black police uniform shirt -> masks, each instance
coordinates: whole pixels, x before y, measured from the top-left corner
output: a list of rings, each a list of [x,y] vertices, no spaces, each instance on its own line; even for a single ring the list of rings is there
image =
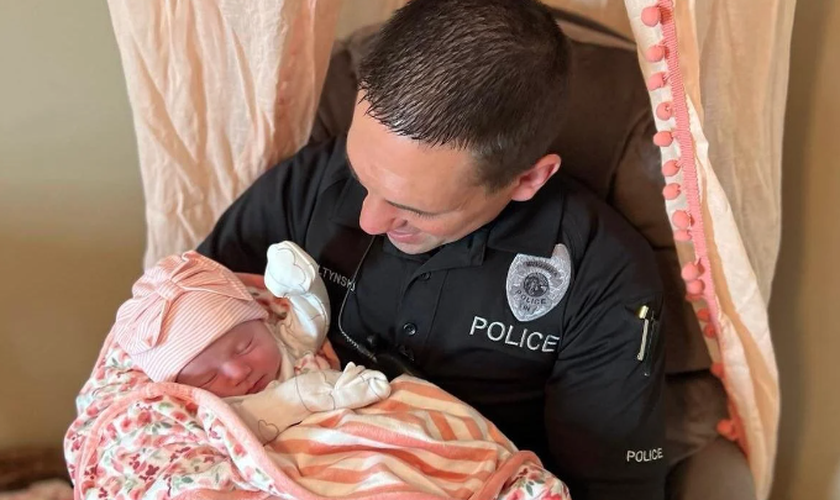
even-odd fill
[[[268,245],[287,239],[296,242],[317,260],[330,297],[332,316],[329,336],[343,362],[355,360],[337,326],[359,343],[388,345],[409,357],[429,380],[481,411],[521,449],[535,450],[548,468],[569,485],[574,499],[656,499],[664,497],[664,431],[660,400],[664,370],[662,347],[651,322],[640,318],[640,310],[647,306],[651,320],[660,311],[661,287],[651,248],[628,224],[601,201],[561,175],[555,175],[529,202],[512,202],[493,222],[460,240],[423,255],[404,255],[383,236],[373,237],[359,229],[359,214],[366,191],[349,172],[344,137],[306,148],[260,177],[223,215],[198,251],[239,272],[264,273]]]

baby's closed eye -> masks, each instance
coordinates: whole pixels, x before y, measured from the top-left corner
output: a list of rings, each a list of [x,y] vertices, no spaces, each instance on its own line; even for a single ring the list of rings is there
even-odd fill
[[[199,383],[198,387],[204,387],[208,386],[214,382],[217,377],[217,372],[213,372],[209,374],[207,375],[209,376],[204,377],[204,381],[200,384]]]
[[[246,353],[253,347],[254,343],[253,336],[249,341],[241,344],[237,347],[236,352],[238,354],[244,354]]]

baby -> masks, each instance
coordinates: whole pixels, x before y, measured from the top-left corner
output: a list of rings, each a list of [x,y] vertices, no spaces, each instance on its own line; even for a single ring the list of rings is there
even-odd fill
[[[269,247],[265,284],[272,293],[288,302],[288,314],[276,324],[270,324],[268,311],[257,302],[240,279],[224,266],[193,251],[165,258],[143,275],[132,288],[133,297],[120,307],[115,326],[115,339],[142,371],[155,382],[175,382],[206,390],[226,400],[254,433],[265,442],[273,440],[279,433],[315,412],[358,408],[382,400],[390,394],[390,385],[382,373],[349,363],[343,372],[330,369],[327,360],[316,354],[324,340],[329,322],[328,296],[313,259],[293,243],[283,242]]]

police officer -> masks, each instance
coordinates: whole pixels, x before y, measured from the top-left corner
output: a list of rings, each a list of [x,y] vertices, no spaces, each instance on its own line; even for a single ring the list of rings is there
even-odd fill
[[[553,139],[552,126],[564,112],[562,97],[568,69],[567,41],[548,12],[536,0],[412,0],[385,25],[361,65],[359,97],[348,136],[306,148],[267,172],[228,209],[198,250],[237,271],[262,273],[269,244],[284,240],[296,241],[317,260],[331,298],[332,320],[329,337],[343,360],[372,365],[386,353],[419,369],[426,378],[480,410],[522,449],[535,450],[549,468],[568,484],[575,500],[635,499],[654,500],[664,498],[664,432],[660,399],[664,366],[656,326],[661,300],[661,286],[650,247],[618,214],[561,173],[558,153],[546,152]]]

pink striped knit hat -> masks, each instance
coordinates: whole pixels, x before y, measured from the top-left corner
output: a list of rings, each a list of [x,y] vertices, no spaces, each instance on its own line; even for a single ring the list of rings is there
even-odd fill
[[[268,314],[253,298],[244,285],[232,272],[220,264],[193,251],[162,259],[157,265],[147,270],[132,288],[133,296],[119,308],[112,332],[116,341],[129,355],[137,367],[141,369],[155,382],[173,381],[184,367],[213,342],[239,324],[252,320],[266,319]]]

